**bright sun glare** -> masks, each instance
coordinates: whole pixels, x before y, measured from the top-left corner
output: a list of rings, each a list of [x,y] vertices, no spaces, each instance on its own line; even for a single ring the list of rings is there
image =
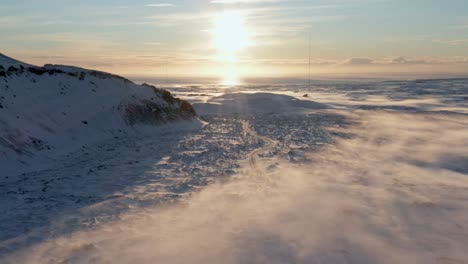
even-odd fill
[[[216,47],[220,53],[220,59],[234,61],[237,59],[236,56],[239,51],[248,46],[248,36],[243,16],[238,12],[230,11],[232,12],[226,12],[219,15],[215,18],[214,39]]]
[[[218,52],[217,60],[228,64],[223,74],[224,79],[223,84],[228,85],[234,85],[239,83],[238,68],[236,64],[239,59],[239,52],[248,47],[250,43],[244,16],[239,12],[233,11],[225,12],[215,17],[213,33],[214,44]]]

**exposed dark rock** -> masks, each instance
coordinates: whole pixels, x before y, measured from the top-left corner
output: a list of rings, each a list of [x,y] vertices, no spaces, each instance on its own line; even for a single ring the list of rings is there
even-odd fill
[[[53,75],[57,73],[58,74],[63,74],[65,73],[61,70],[57,69],[50,69],[52,70],[48,70],[49,75]]]
[[[37,138],[31,137],[30,138],[30,142],[33,147],[37,150],[42,150],[47,148],[47,146],[43,140]]]
[[[77,77],[78,75],[78,73],[74,73],[68,72],[66,74],[72,77]]]
[[[180,108],[182,112],[186,114],[191,116],[195,116],[196,114],[196,113],[191,104],[186,101],[185,101],[178,99],[176,100],[180,100],[181,104],[181,106]]]
[[[174,104],[175,100],[176,101],[174,97],[173,97],[169,91],[163,90],[162,93],[162,98],[167,102],[171,104]]]
[[[172,97],[172,101],[180,103],[177,105],[171,102],[170,106],[164,107],[149,100],[145,100],[138,104],[134,104],[126,105],[125,108],[124,116],[127,122],[131,125],[138,123],[148,123],[155,124],[164,123],[177,120],[184,119],[188,119],[193,117],[196,115],[194,110],[191,105],[187,102]]]
[[[10,66],[7,71],[10,72],[17,72],[19,69],[13,66]]]
[[[48,70],[44,68],[38,67],[29,67],[28,70],[30,72],[37,75],[43,75],[43,74],[48,72]]]
[[[80,122],[84,123],[83,124],[87,125],[88,123],[88,121],[84,121],[86,120]]]

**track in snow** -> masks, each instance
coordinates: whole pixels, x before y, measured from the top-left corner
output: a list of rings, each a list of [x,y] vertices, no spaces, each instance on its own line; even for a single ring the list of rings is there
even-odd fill
[[[258,135],[255,131],[250,128],[249,123],[248,121],[242,121],[242,126],[244,131],[249,134],[253,136],[255,138],[261,139],[267,143],[264,147],[253,150],[248,156],[250,167],[260,173],[261,173],[261,169],[258,166],[257,162],[258,154],[269,151],[270,150],[275,146],[277,145],[277,141],[274,140],[268,137]]]

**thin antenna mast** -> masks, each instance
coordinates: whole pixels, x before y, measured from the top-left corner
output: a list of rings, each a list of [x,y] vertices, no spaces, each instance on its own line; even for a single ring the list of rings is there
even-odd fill
[[[309,31],[308,38],[308,44],[309,42],[308,49],[309,58],[308,65],[308,85],[310,89],[311,83],[311,35]]]
[[[165,66],[166,84],[167,86],[169,84],[168,75],[168,67],[169,61],[167,61]]]

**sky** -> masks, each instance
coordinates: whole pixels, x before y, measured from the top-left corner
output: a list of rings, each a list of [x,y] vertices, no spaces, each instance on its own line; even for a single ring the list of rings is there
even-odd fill
[[[468,76],[468,1],[463,0],[235,0],[61,0],[0,0],[0,52],[12,57],[39,65],[47,63],[67,64],[107,71],[127,76],[182,77],[220,77],[227,83],[250,77],[289,77],[308,78],[309,70],[313,79],[322,76],[336,76],[410,78]]]

